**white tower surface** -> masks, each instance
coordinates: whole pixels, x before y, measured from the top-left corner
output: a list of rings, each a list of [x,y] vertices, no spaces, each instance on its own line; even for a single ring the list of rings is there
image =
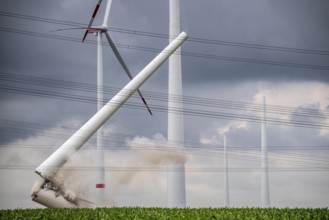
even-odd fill
[[[105,168],[104,163],[105,165],[104,157],[103,130],[103,126],[102,126],[98,129],[97,134],[97,170],[98,168],[96,175],[96,190],[97,200],[98,204],[103,204],[104,200],[105,190]],[[97,33],[97,106],[98,112],[103,106],[104,101],[103,72],[103,54],[102,35],[99,31],[99,33]]]
[[[98,204],[103,204],[105,200],[105,162],[104,153],[103,130],[103,125],[97,130],[97,163],[96,184],[96,192],[97,200]],[[97,34],[97,108],[98,112],[103,106],[104,102],[104,85],[103,80],[104,76],[103,69],[103,45],[102,34],[100,30]],[[109,16],[112,3],[112,0],[108,0],[106,7],[103,24],[104,27],[107,27],[109,20]]]
[[[262,112],[261,133],[261,206],[265,208],[269,207],[270,205],[269,181],[268,170],[268,161],[267,144],[266,123],[266,101],[264,96],[262,102]]]
[[[225,199],[225,207],[229,207],[230,206],[229,201],[229,185],[228,168],[228,161],[227,146],[227,142],[226,135],[223,136],[224,142],[224,148],[223,152],[224,154],[224,170],[225,168],[224,177],[224,183]]]
[[[184,142],[183,112],[182,93],[182,82],[181,59],[181,51],[179,47],[174,54],[169,59],[168,105],[168,145],[180,148],[184,148],[183,144]],[[186,207],[185,171],[185,164],[178,162],[168,164],[167,179],[167,203],[168,207],[178,207],[182,208]],[[180,0],[169,0],[170,18],[169,35],[170,43],[180,32]]]

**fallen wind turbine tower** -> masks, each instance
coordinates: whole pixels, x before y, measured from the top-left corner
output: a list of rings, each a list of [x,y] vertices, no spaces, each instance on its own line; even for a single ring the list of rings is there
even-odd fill
[[[181,53],[180,47],[169,59],[168,101],[168,145],[177,147],[178,148],[184,148],[184,133],[183,110],[182,87]],[[167,207],[178,207],[182,208],[186,207],[186,199],[185,176],[185,164],[182,162],[174,162],[168,164],[167,177]],[[169,0],[169,38],[170,43],[180,32],[180,0]]]
[[[77,131],[60,147],[41,164],[37,167],[35,171],[44,181],[39,185],[34,187],[32,193],[32,200],[47,207],[54,208],[94,207],[98,206],[81,198],[72,191],[64,189],[61,181],[56,178],[56,175],[61,168],[66,164],[74,154],[78,152],[81,148],[97,131],[129,98],[169,57],[169,56],[175,52],[187,38],[187,34],[183,32],[178,36],[158,55],[135,77],[122,89],[105,105],[92,117]]]

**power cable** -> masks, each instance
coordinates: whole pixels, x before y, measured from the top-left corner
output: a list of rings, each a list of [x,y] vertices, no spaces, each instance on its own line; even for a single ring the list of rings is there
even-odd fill
[[[11,87],[15,87],[20,88],[22,84],[23,86],[29,85],[46,87],[49,91],[49,87],[80,91],[87,92],[95,94],[96,90],[96,85],[69,81],[49,79],[47,78],[36,77],[4,72],[0,72],[0,79],[4,82],[6,81],[12,83],[16,83]],[[171,100],[178,103],[182,103],[185,105],[193,106],[194,105],[198,106],[207,107],[223,108],[247,111],[261,112],[262,105],[260,104],[239,102],[198,97],[188,96],[172,96]],[[325,119],[329,116],[329,112],[324,110],[300,108],[295,108],[282,106],[266,105],[266,110],[267,114],[276,114],[285,115],[292,116],[290,115],[305,117],[311,117],[316,118]],[[150,100],[154,100],[168,103],[168,94],[144,91],[144,96]],[[117,93],[121,89],[112,87],[104,87],[104,93],[112,96]],[[10,86],[6,84],[5,86]]]
[[[149,104],[155,112],[165,112],[163,113],[172,112],[182,114],[188,116],[203,117],[217,119],[222,119],[253,122],[261,123],[263,119],[259,116],[248,115],[242,114],[236,114],[223,112],[204,110],[199,110],[186,108],[182,110],[173,108],[169,109],[165,106]],[[56,98],[64,100],[85,102],[86,103],[97,103],[94,97],[83,96],[79,95],[73,95],[62,93],[42,90],[32,89],[19,88],[7,86],[0,86],[0,91],[12,92],[25,95],[27,94],[42,97],[52,98]],[[290,120],[278,118],[268,117],[266,119],[267,123],[282,125],[301,127],[309,128],[322,129],[329,129],[329,125],[325,123],[308,121],[303,120]],[[141,105],[134,103],[125,103],[122,107],[128,107],[134,109],[140,109],[143,107]]]
[[[133,140],[133,136],[111,133],[104,136],[104,142],[108,143],[105,149],[110,150],[114,150],[125,151],[130,150],[163,151],[178,154],[187,154],[212,157],[223,157],[222,152],[223,148],[217,146],[208,147],[210,146],[198,143],[186,142],[182,143],[170,142],[158,140],[151,140],[157,147],[147,147],[147,144],[142,140]],[[281,153],[280,152],[270,153],[269,159],[269,163],[289,165],[317,165],[324,163],[328,164],[328,156],[316,154],[311,154],[303,155],[295,152],[294,155],[288,155],[286,150],[290,149],[284,147],[285,151]],[[259,149],[251,148],[239,148],[229,147],[229,158],[234,159],[259,162],[259,158],[260,154]],[[10,127],[17,129],[24,129],[29,130],[39,126],[43,130],[49,126],[38,123],[23,123],[18,121],[4,120],[0,120],[1,124],[10,125]],[[67,129],[66,127],[65,131],[55,129],[50,137],[66,140],[69,137],[63,137],[64,132],[67,135],[74,132],[74,129]],[[28,146],[20,146],[10,145],[2,147],[0,149],[13,149],[18,148],[29,149],[33,148],[40,149],[54,148],[50,147],[44,147]],[[144,146],[142,147],[135,147],[131,148],[129,145],[130,139],[135,144]],[[322,146],[319,150],[328,150],[328,147]],[[285,162],[277,162],[274,158],[277,158]],[[45,136],[44,132],[43,134],[38,134],[38,136]],[[89,147],[85,150],[91,150]],[[180,147],[184,145],[184,148]],[[60,133],[56,132],[60,131]]]
[[[139,172],[167,172],[167,167],[126,167],[114,167],[104,166],[105,171],[122,172],[130,171]],[[321,172],[328,172],[329,168],[327,167],[287,167],[281,168],[268,168],[268,172],[316,172],[314,171]],[[177,172],[184,172],[182,171],[189,172],[225,172],[226,168],[222,167],[185,167],[184,170],[176,168],[170,170]],[[11,170],[31,170],[35,169],[37,165],[33,166],[34,165],[0,165],[0,169]],[[82,171],[96,171],[100,169],[98,167],[78,166],[80,167],[74,166],[62,167],[61,170]],[[260,171],[263,169],[256,167],[235,167],[233,168],[228,168],[228,172],[249,172]],[[51,167],[48,169],[52,169]]]
[[[181,55],[190,57],[210,59],[216,60],[229,61],[256,64],[272,65],[273,66],[289,67],[305,69],[325,70],[329,70],[329,66],[316,65],[308,64],[293,63],[285,62],[274,61],[254,59],[250,59],[234,57],[215,55],[199,53],[187,52],[181,51]],[[60,36],[29,31],[19,30],[17,29],[0,27],[0,31],[4,32],[20,34],[28,36],[32,36],[51,39],[61,40],[66,41],[77,42],[81,43],[81,39],[77,38]],[[120,44],[116,44],[117,48],[131,49],[140,51],[144,51],[158,53],[162,51],[162,49],[146,47],[137,46],[133,45]],[[92,44],[96,44],[96,41],[87,40],[85,43]],[[108,46],[104,42],[103,45]]]
[[[329,51],[306,49],[286,47],[268,45],[252,44],[235,42],[229,41],[209,39],[202,38],[196,37],[191,37],[186,41],[197,43],[209,44],[214,45],[223,45],[228,46],[249,48],[258,49],[279,51],[288,52],[301,53],[308,54],[325,55],[329,55]],[[63,25],[69,26],[77,28],[83,28],[87,27],[87,24],[69,21],[41,17],[26,15],[16,13],[6,12],[0,12],[0,16],[2,16],[33,21]],[[168,39],[169,35],[165,34],[149,32],[121,28],[109,27],[110,31],[115,32],[127,34],[144,36],[157,38],[161,38]]]

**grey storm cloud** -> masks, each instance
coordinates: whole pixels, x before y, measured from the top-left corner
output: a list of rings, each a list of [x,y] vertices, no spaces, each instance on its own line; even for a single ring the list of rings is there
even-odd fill
[[[210,0],[203,2],[192,0],[184,0],[181,5],[182,28],[189,32],[191,40],[183,46],[183,51],[193,56],[183,56],[184,70],[184,83],[191,83],[206,81],[216,81],[273,80],[305,80],[328,81],[328,57],[329,45],[327,40],[329,37],[327,8],[329,4],[324,1],[318,1],[311,4],[306,1],[278,1],[274,2],[253,0],[248,2],[234,1],[214,1]],[[82,80],[91,81],[95,64],[95,46],[85,46],[70,42],[42,39],[31,36],[21,36],[3,31],[1,45],[2,51],[3,69],[8,65],[12,67],[19,60],[20,65],[16,65],[17,71],[21,72],[28,68],[35,69],[39,74],[70,79],[69,73],[79,74]],[[110,26],[130,30],[163,34],[168,33],[168,3],[164,1],[154,1],[144,0],[137,3],[133,1],[114,1],[111,15]],[[95,3],[91,1],[59,1],[47,3],[35,1],[2,1],[2,10],[10,12],[46,18],[77,22],[84,24],[88,22]],[[2,26],[48,34],[52,31],[64,27],[57,25],[5,17],[1,19]],[[117,43],[128,45],[161,49],[167,43],[166,39],[149,38],[133,35],[125,35],[118,33],[113,33]],[[143,65],[143,60],[150,60],[154,54],[140,51],[128,50],[121,50],[127,61],[136,74]],[[79,38],[83,31],[68,31],[54,34]],[[116,67],[116,63],[108,50],[110,65]],[[265,45],[265,49],[249,48],[254,45]],[[96,19],[95,24],[102,22],[101,12]],[[315,54],[319,51],[325,51],[327,55],[312,54],[312,50]],[[201,43],[194,42],[193,38],[202,38]],[[291,48],[303,51],[297,53],[289,50]],[[317,69],[318,66],[327,67],[326,69]],[[232,46],[222,44],[239,43]],[[121,71],[117,65],[116,71]],[[91,41],[96,39],[90,36]]]

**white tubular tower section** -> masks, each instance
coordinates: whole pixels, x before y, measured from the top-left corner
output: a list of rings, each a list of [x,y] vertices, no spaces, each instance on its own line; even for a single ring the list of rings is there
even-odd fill
[[[227,146],[227,142],[226,135],[223,135],[224,145],[223,154],[224,152],[224,170],[225,168],[224,176],[224,184],[225,202],[225,207],[229,207],[230,206],[229,201],[229,185],[228,168],[228,159]]]
[[[269,185],[268,166],[268,161],[267,144],[266,123],[266,102],[265,97],[264,95],[262,102],[262,112],[261,133],[261,206],[265,208],[269,207],[270,205]]]
[[[105,163],[104,158],[103,127],[102,125],[97,131],[97,162],[96,185],[96,191],[98,203],[101,204],[104,202],[105,186],[105,170],[104,165]],[[103,106],[104,101],[103,72],[103,52],[102,39],[102,35],[101,31],[97,33],[97,108],[98,112]]]
[[[53,178],[56,173],[71,157],[74,154],[82,147],[85,142],[89,140],[92,136],[128,99],[168,58],[187,38],[187,34],[183,32],[173,41],[158,55],[133,79],[119,92],[99,111],[91,118],[74,134],[57,150],[49,157],[38,167],[36,168],[36,172],[43,178],[54,182]]]
[[[182,82],[181,59],[181,51],[179,47],[176,52],[169,59],[169,83],[168,94],[169,98],[168,103],[168,145],[172,147],[183,148],[184,140],[183,113],[182,115],[183,108],[182,99]],[[172,163],[168,164],[167,183],[167,203],[168,207],[178,207],[182,208],[186,207],[185,171],[185,163]],[[170,20],[169,35],[170,41],[180,33],[180,0],[169,0],[170,16]]]

